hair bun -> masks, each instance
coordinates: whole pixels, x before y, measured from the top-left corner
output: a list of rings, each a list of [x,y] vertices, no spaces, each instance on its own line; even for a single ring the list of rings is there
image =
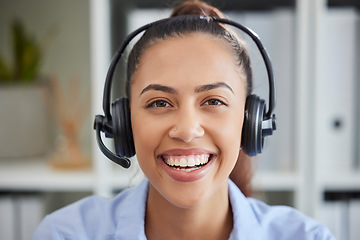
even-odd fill
[[[172,17],[184,15],[202,15],[210,17],[218,17],[223,18],[224,16],[220,10],[204,2],[196,0],[191,0],[193,1],[186,1],[181,4],[173,10],[172,14],[170,16]]]

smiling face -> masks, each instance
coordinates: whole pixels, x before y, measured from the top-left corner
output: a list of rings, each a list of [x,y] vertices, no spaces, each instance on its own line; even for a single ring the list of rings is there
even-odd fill
[[[214,196],[220,188],[226,186],[227,180],[236,162],[239,152],[246,96],[246,84],[236,65],[233,54],[228,46],[222,40],[199,33],[179,37],[175,37],[160,41],[146,50],[134,75],[130,91],[131,95],[130,100],[131,118],[135,147],[138,161],[144,173],[150,182],[150,188],[154,188],[160,197],[167,199],[171,203],[180,207],[192,207],[197,206]]]

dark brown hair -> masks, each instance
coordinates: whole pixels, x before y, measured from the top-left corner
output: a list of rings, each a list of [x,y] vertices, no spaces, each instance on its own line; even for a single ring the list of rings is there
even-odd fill
[[[200,1],[192,0],[194,1],[188,1],[184,2],[173,10],[171,17],[177,16],[188,15],[200,15],[212,17],[218,17],[223,18],[225,17],[223,13],[221,11],[214,7],[204,2]]]
[[[190,15],[225,18],[220,10],[204,2],[195,0],[196,1],[188,1],[184,2],[174,9],[169,20],[152,26],[144,34],[134,46],[130,53],[128,60],[126,91],[127,96],[130,97],[130,90],[133,76],[136,72],[137,67],[143,54],[149,47],[158,42],[173,37],[182,36],[195,33],[204,33],[224,40],[230,47],[233,51],[235,58],[241,72],[245,74],[247,89],[247,95],[250,95],[252,91],[252,72],[250,64],[250,58],[242,40],[230,30],[223,26],[213,21],[208,21],[205,19],[185,16]],[[239,155],[237,163],[230,177],[239,188],[246,196],[250,196],[252,191],[251,183],[252,175],[252,165],[250,157],[245,154],[241,151]]]

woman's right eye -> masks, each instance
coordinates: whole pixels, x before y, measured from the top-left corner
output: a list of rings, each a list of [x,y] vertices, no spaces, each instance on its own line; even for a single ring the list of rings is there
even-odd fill
[[[158,100],[154,101],[147,105],[147,108],[161,108],[172,107],[169,103],[163,100]]]

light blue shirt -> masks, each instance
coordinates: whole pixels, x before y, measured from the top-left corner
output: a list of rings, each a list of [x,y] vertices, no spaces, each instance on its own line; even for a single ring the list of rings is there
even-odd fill
[[[145,212],[149,182],[145,179],[139,186],[133,189],[129,189],[122,192],[112,199],[107,199],[94,196],[83,199],[53,213],[47,216],[38,227],[31,240],[86,240],[90,239],[113,240],[146,240],[144,228],[145,220]],[[324,239],[329,240],[335,239],[326,227],[322,225],[292,208],[283,206],[270,206],[260,201],[250,198],[246,198],[232,181],[229,179],[229,197],[232,208],[234,220],[234,226],[230,236],[229,240],[272,240],[297,240]]]

